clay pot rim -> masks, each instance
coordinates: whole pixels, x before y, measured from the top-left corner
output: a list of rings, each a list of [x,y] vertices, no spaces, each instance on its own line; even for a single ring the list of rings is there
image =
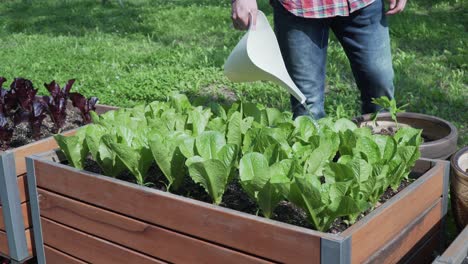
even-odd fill
[[[457,138],[458,132],[456,127],[451,123],[441,118],[435,116],[418,113],[412,112],[404,112],[402,113],[397,113],[397,118],[400,117],[419,119],[441,123],[445,125],[450,128],[450,133],[446,136],[442,138],[435,140],[427,142],[422,143],[421,145],[426,146],[438,145],[442,141],[452,140]],[[367,114],[360,116],[353,119],[354,122],[359,124],[360,123],[365,122],[365,120],[371,120],[371,114]],[[386,112],[377,114],[377,121],[379,117],[391,117],[390,113]]]
[[[458,161],[461,156],[466,153],[468,153],[468,146],[465,146],[465,147],[457,151],[452,157],[450,161],[451,165],[457,172],[460,175],[468,178],[468,173],[466,172],[459,166]]]

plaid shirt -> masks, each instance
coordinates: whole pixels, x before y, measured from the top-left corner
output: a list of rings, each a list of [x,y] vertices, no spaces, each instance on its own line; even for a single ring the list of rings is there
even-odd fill
[[[375,0],[275,0],[280,2],[287,10],[297,16],[308,18],[322,18],[338,16],[349,16],[349,14],[370,4]]]

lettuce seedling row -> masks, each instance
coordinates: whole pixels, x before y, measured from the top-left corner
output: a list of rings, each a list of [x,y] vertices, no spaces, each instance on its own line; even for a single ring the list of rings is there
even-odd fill
[[[55,136],[62,150],[28,158],[28,180],[33,179],[30,196],[41,195],[34,219],[35,233],[35,237],[43,237],[44,245],[36,239],[39,257],[52,248],[87,262],[99,262],[108,257],[115,263],[123,263],[122,253],[139,263],[164,261],[180,263],[192,258],[196,262],[260,263],[271,262],[302,263],[356,263],[411,258],[414,252],[438,237],[442,219],[446,213],[447,163],[442,161],[420,160],[413,166],[419,156],[420,131],[403,127],[392,137],[371,134],[369,128],[358,128],[348,120],[321,119],[317,123],[307,117],[292,119],[289,113],[245,103],[234,104],[229,109],[214,103],[206,107],[191,105],[185,96],[173,93],[166,102],[156,102],[131,109],[110,112],[102,116],[91,115],[94,124],[80,130],[73,136]],[[237,179],[248,197],[257,203],[260,217],[220,207],[227,184]],[[286,200],[303,209],[310,223],[317,231],[270,220],[280,200]],[[206,192],[212,204],[174,195],[186,180],[191,180]],[[412,170],[421,176],[399,193],[375,209],[381,195],[389,188],[396,189]],[[156,164],[165,178],[166,193],[147,187],[153,185],[147,172]],[[83,248],[75,249],[71,237],[79,237],[84,231],[87,243],[101,249],[83,255]],[[336,219],[342,219],[353,225],[340,234],[325,233]],[[93,159],[108,177],[85,171],[88,156]],[[131,174],[135,184],[119,180],[123,170]],[[369,214],[358,220],[363,212],[369,210]]]

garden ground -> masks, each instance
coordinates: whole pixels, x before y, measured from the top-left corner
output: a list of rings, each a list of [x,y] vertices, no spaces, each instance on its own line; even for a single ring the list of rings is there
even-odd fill
[[[54,79],[62,83],[71,78],[77,78],[76,89],[88,95],[97,95],[102,103],[123,106],[128,106],[163,98],[169,91],[176,90],[193,95],[213,96],[220,99],[233,96],[289,110],[289,97],[284,90],[270,83],[236,84],[230,82],[223,76],[222,65],[242,34],[233,30],[230,23],[230,10],[229,1],[208,0],[126,0],[124,9],[120,7],[117,0],[103,6],[99,0],[54,0],[28,1],[0,1],[0,74],[11,80],[15,76],[30,77],[37,86]],[[467,2],[459,0],[411,0],[403,13],[390,18],[390,23],[395,72],[396,98],[400,104],[411,103],[407,110],[439,116],[453,122],[460,131],[460,145],[468,145],[468,85],[466,72],[468,58],[467,41]],[[359,113],[358,94],[347,60],[336,39],[332,38],[329,44],[327,93],[326,106],[327,113],[333,115],[337,106],[342,103],[345,115],[355,116]],[[271,18],[271,8],[266,0],[259,0],[259,7]]]
[[[221,100],[236,98],[262,103],[289,110],[289,97],[283,89],[270,83],[236,84],[229,82],[223,75],[222,67],[225,59],[242,35],[231,28],[229,1],[209,0],[125,0],[125,7],[121,8],[115,0],[103,6],[99,0],[52,0],[30,1],[0,1],[0,75],[10,79],[20,76],[33,80],[36,86],[54,79],[63,84],[70,78],[77,78],[75,89],[84,94],[99,96],[101,103],[122,106],[128,106],[164,98],[170,91],[177,90],[193,96],[204,96]],[[459,146],[468,145],[468,53],[467,14],[468,2],[461,0],[410,0],[404,13],[390,18],[390,25],[395,73],[396,98],[399,104],[409,103],[407,110],[434,115],[449,120],[458,127],[460,135]],[[335,38],[331,38],[329,44],[326,110],[329,115],[335,115],[338,106],[343,105],[339,114],[351,117],[359,114],[359,98],[347,60]],[[272,19],[272,11],[266,0],[259,0],[259,7]]]

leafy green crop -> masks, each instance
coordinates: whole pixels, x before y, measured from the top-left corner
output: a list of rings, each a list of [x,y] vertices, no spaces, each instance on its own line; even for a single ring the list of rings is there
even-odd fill
[[[223,194],[231,174],[232,169],[234,165],[237,152],[237,146],[233,144],[227,144],[223,134],[217,131],[204,131],[195,140],[195,155],[187,159],[186,164],[188,168],[190,176],[194,182],[198,183],[203,186],[212,199],[215,204],[221,203]]]
[[[376,98],[372,98],[372,103],[377,105],[381,107],[382,109],[374,113],[372,113],[371,118],[375,124],[377,118],[377,114],[382,111],[387,110],[388,110],[391,115],[392,120],[396,123],[398,129],[399,125],[397,121],[397,113],[404,112],[406,111],[402,108],[404,108],[409,105],[408,104],[402,105],[404,106],[397,107],[395,99],[391,99],[391,100],[387,97],[385,96],[381,96],[383,97]]]
[[[286,159],[269,166],[267,158],[263,154],[254,152],[244,155],[240,161],[239,173],[242,186],[249,196],[256,201],[261,209],[264,216],[270,219],[274,210],[278,203],[283,200],[289,191],[290,180],[288,177],[290,173],[292,165],[292,160]]]
[[[389,188],[397,189],[403,179],[407,179],[412,166],[419,157],[419,146],[421,142],[421,130],[405,127],[400,128],[394,136],[372,134],[368,127],[359,128],[350,120],[343,118],[338,119],[324,118],[317,121],[305,116],[292,119],[291,114],[249,103],[236,103],[228,107],[213,103],[203,106],[192,105],[185,95],[173,94],[164,102],[158,102],[110,112],[100,116],[92,112],[91,117],[94,124],[82,129],[73,137],[55,136],[59,144],[72,166],[82,168],[89,153],[107,176],[118,177],[124,169],[131,173],[139,185],[147,184],[147,173],[152,164],[157,165],[165,177],[168,191],[176,191],[182,186],[187,178],[202,186],[215,204],[221,204],[227,185],[234,179],[240,183],[243,189],[257,204],[264,217],[275,218],[275,209],[281,201],[286,200],[303,209],[313,227],[324,232],[339,218],[351,224],[363,213],[374,208],[382,195]]]
[[[75,135],[71,136],[64,136],[60,134],[54,135],[54,137],[58,144],[60,148],[67,158],[67,159],[72,166],[79,169],[83,169],[86,157],[89,151],[86,144],[84,144],[86,134],[84,129],[80,129]]]

